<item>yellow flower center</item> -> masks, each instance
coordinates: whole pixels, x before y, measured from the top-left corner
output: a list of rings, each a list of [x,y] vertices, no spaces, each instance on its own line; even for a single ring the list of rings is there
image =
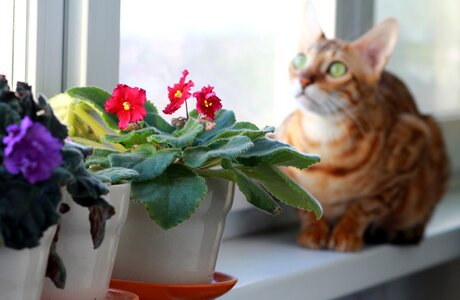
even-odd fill
[[[204,102],[205,107],[211,107],[212,106],[212,102],[208,102],[206,99]]]
[[[131,107],[129,102],[125,101],[123,104],[124,111],[125,110],[130,110]]]
[[[177,90],[174,95],[175,98],[181,98],[183,94],[180,90]]]

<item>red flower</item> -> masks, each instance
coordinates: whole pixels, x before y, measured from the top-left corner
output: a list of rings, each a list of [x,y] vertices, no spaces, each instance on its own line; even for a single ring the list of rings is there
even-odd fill
[[[215,88],[208,85],[207,87],[203,87],[200,92],[196,92],[192,95],[197,99],[197,105],[196,107],[197,111],[203,115],[209,120],[213,121],[215,117],[215,112],[222,108],[221,101],[212,90]]]
[[[118,127],[123,130],[126,129],[129,123],[134,122],[140,121],[144,119],[146,115],[146,111],[144,107],[146,100],[146,94],[145,90],[138,88],[132,88],[126,85],[122,84],[118,84],[116,88],[113,91],[112,95],[106,102],[104,107],[106,111],[110,113],[117,114],[119,121]]]
[[[185,81],[186,77],[189,73],[188,70],[184,70],[182,73],[183,76],[181,77],[179,82],[172,87],[168,87],[168,97],[170,102],[163,111],[166,114],[171,114],[178,110],[187,99],[191,97],[190,89],[195,85],[190,79],[186,84]]]

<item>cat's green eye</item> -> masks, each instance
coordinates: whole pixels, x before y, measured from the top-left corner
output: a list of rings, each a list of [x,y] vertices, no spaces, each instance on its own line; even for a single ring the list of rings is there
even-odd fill
[[[343,76],[347,73],[347,68],[345,64],[341,62],[337,61],[334,61],[329,67],[327,73],[334,78],[337,78]]]
[[[300,53],[296,55],[292,61],[292,63],[293,67],[297,70],[301,69],[306,65],[307,59],[305,55],[306,54]]]

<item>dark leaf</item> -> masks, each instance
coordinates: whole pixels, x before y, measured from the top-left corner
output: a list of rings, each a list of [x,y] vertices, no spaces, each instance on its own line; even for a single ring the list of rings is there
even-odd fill
[[[59,255],[56,251],[56,244],[59,238],[59,224],[52,242],[48,258],[47,267],[45,276],[49,278],[57,288],[64,289],[66,280],[67,272],[66,274],[66,269],[62,260]]]
[[[45,230],[58,222],[59,216],[57,209],[58,204],[61,200],[61,194],[59,186],[52,182],[48,181],[32,185],[21,178],[10,178],[7,180],[0,175],[0,228],[4,243],[7,247],[15,249],[32,248],[37,246]]]
[[[104,238],[106,225],[106,221],[112,217],[115,213],[114,207],[109,204],[103,199],[100,197],[98,202],[89,207],[89,213],[90,229],[91,235],[93,242],[93,248],[96,249],[102,244]]]
[[[51,108],[45,99],[45,98],[40,95],[38,99],[38,107],[42,113],[37,116],[36,121],[44,125],[51,133],[55,137],[56,137],[62,141],[68,136],[68,132],[67,127],[62,124],[56,117],[53,112]]]

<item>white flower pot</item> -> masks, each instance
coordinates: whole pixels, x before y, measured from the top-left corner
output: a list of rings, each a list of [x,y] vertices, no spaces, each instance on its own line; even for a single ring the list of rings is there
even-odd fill
[[[109,193],[105,198],[107,202],[114,206],[116,214],[107,221],[104,240],[98,249],[94,250],[90,234],[89,213],[88,209],[80,206],[72,201],[71,197],[67,192],[63,193],[63,201],[70,206],[70,211],[63,215],[56,250],[62,259],[65,266],[67,275],[65,289],[60,289],[54,286],[50,279],[46,277],[42,296],[42,300],[79,300],[83,299],[94,300],[101,300],[106,299],[106,294],[108,289],[119,239],[122,227],[125,222],[129,205],[131,183],[109,186]]]
[[[143,205],[131,202],[127,221],[123,229],[112,277],[118,279],[149,282],[187,284],[210,283],[215,269],[217,256],[220,245],[226,217],[233,201],[234,184],[227,181],[215,179],[207,179],[208,189],[207,195],[190,219],[171,229],[164,230],[150,219]]]
[[[56,226],[52,226],[45,231],[43,236],[40,240],[39,246],[30,249],[16,250],[8,248],[4,246],[0,247],[0,299],[29,300],[39,299],[41,294],[44,280],[50,247],[54,235],[56,230]]]

